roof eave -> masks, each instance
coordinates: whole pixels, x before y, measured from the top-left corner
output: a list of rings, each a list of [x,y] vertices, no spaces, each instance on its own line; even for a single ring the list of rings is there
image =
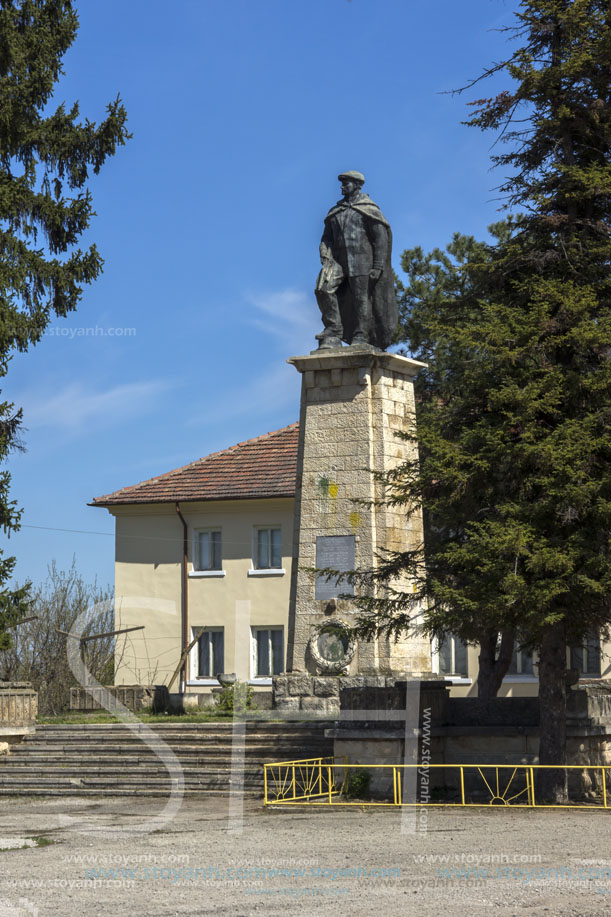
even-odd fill
[[[173,496],[166,499],[130,499],[124,500],[94,501],[87,504],[88,506],[106,508],[113,506],[146,505],[167,505],[177,503],[225,502],[260,499],[286,499],[295,497],[295,489],[289,492],[277,493],[265,493],[261,494],[255,493],[249,494],[231,495],[208,497],[204,496],[188,497]]]

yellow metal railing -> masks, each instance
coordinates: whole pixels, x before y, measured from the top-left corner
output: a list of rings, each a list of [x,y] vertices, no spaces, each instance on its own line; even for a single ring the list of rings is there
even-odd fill
[[[265,805],[309,804],[326,805],[446,807],[507,806],[526,808],[609,808],[607,786],[611,787],[611,766],[597,765],[561,765],[509,764],[501,765],[467,764],[348,764],[346,758],[324,757],[264,764]],[[536,777],[541,771],[565,771],[568,791],[567,802],[552,803],[536,800]],[[372,784],[371,794],[374,798],[350,800],[346,795],[350,773],[360,769],[369,772]]]
[[[335,796],[339,795],[343,786],[336,786],[336,767],[346,767],[346,759],[341,759],[341,765],[337,765],[338,758],[332,756],[264,764],[264,796],[265,804],[293,803],[307,801],[323,797],[328,805]]]

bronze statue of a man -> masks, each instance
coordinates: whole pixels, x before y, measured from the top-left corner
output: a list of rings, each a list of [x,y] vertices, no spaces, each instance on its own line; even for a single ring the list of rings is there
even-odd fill
[[[391,261],[392,237],[390,227],[379,208],[362,190],[365,179],[361,172],[349,171],[338,175],[343,197],[328,212],[320,245],[322,268],[318,277],[315,291],[324,326],[323,332],[317,336],[320,350],[340,349],[342,340],[353,347],[385,350],[393,340],[398,322],[398,310]]]

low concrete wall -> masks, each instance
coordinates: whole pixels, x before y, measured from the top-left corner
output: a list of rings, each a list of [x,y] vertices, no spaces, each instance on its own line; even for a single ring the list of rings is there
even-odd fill
[[[35,724],[38,708],[38,694],[32,687],[31,683],[23,682],[0,682],[0,727],[10,729],[14,727],[29,727]]]
[[[86,689],[82,687],[71,687],[70,692],[70,710],[88,712],[106,709],[114,710],[119,702],[133,712],[140,712],[144,708],[151,708],[156,712],[163,712],[167,710],[169,705],[169,695],[166,685],[114,685],[101,688],[93,687]],[[103,692],[109,692],[108,707],[102,703]]]
[[[537,698],[496,698],[485,703],[474,698],[448,698],[447,694],[432,685],[421,691],[420,730],[418,760],[436,764],[537,764],[539,749],[539,707]],[[334,755],[347,757],[349,764],[397,764],[414,762],[416,743],[410,742],[405,749],[405,692],[402,706],[391,706],[385,722],[380,708],[370,711],[375,715],[367,719],[367,708],[362,703],[355,721],[355,709],[350,709],[346,720],[343,709],[334,728],[325,733],[334,740]],[[567,764],[588,766],[611,765],[611,684],[597,682],[573,688],[569,694],[567,722]],[[601,774],[584,770],[570,773],[569,781],[571,793],[586,798],[600,790]],[[392,772],[372,769],[371,795],[387,796],[392,788]],[[449,771],[445,774],[432,768],[429,777],[432,790],[442,779],[448,787],[456,778]],[[388,701],[394,705],[404,689],[399,683],[391,690],[395,697]],[[363,699],[369,694],[369,703],[375,694],[363,692]],[[423,719],[423,710],[428,710],[425,726]]]
[[[538,697],[497,697],[487,700],[481,700],[476,697],[449,697],[445,709],[445,723],[449,725],[472,726],[539,726],[539,702]]]
[[[583,682],[569,691],[567,700],[568,718],[569,723],[587,720],[594,724],[611,724],[611,681],[593,680],[588,682]]]
[[[408,679],[393,677],[354,676],[356,677],[340,679],[340,719],[343,723],[348,721],[352,723],[364,722],[371,723],[396,720],[405,721],[405,711],[410,711],[410,719],[415,723],[421,721],[426,712],[427,718],[434,722],[443,722],[447,715],[448,690],[446,681],[437,677]]]
[[[0,682],[0,757],[8,755],[12,746],[21,742],[24,736],[35,732],[35,722],[38,710],[38,693],[32,688],[31,683],[23,682]]]

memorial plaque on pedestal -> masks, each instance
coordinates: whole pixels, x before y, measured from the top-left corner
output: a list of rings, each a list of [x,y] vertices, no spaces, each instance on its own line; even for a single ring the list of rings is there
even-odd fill
[[[345,573],[355,569],[355,535],[340,535],[336,536],[316,536],[316,569],[332,569]],[[336,583],[333,578],[327,581],[326,577],[318,575],[316,580],[315,593],[315,600],[329,600],[343,595],[354,595],[354,586],[346,581]]]

